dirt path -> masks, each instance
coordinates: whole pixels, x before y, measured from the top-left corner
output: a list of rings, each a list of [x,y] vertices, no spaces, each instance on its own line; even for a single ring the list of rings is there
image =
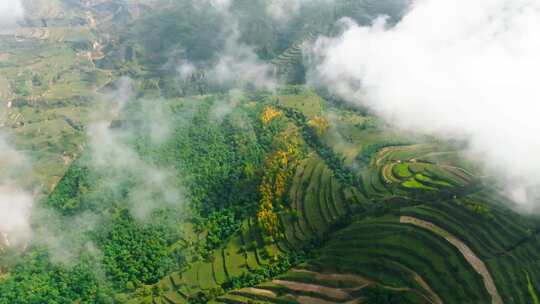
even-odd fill
[[[370,280],[355,274],[325,273],[321,273],[303,269],[292,269],[293,272],[300,273],[307,273],[312,275],[319,281],[339,281],[352,283],[359,286],[355,288],[344,288],[338,290],[347,291],[355,291],[376,283]],[[422,277],[415,272],[409,269],[406,269],[412,274],[414,279],[429,295],[429,296],[409,288],[395,288],[388,286],[383,287],[396,291],[414,292],[425,298],[430,303],[439,304],[443,304],[443,302],[440,298],[423,279]],[[309,302],[309,297],[305,297],[307,302],[302,302],[298,299],[301,303],[331,303],[325,300]],[[349,304],[356,303],[361,303],[360,299],[345,302]]]
[[[423,278],[415,272],[411,270],[411,272],[413,275],[414,280],[425,290],[429,293],[429,297],[432,303],[439,304],[443,304],[443,302],[436,292],[432,289],[431,288]]]
[[[251,287],[247,288],[245,288],[238,290],[241,292],[245,292],[268,297],[272,297],[274,298],[278,296],[272,291],[263,289],[262,289]]]
[[[351,282],[361,286],[374,283],[367,279],[357,275],[351,274],[327,274],[316,272],[311,271],[303,269],[293,269],[292,272],[302,273],[306,273],[314,275],[317,280],[320,281],[330,280],[331,281],[340,281]]]
[[[382,148],[376,155],[375,164],[376,166],[380,166],[382,163],[384,159],[386,163],[395,162],[399,161],[397,159],[391,160],[393,159],[385,159],[386,156],[390,153],[395,151],[411,149],[416,149],[414,148],[423,149],[430,148],[430,146],[425,144],[413,144],[409,145],[404,145],[390,146]],[[402,159],[401,161],[405,162],[413,160],[413,158],[409,159]],[[424,153],[421,151],[419,151],[419,153]],[[428,153],[432,153],[434,152],[430,152]]]
[[[400,162],[393,162],[395,163],[390,163],[385,165],[382,169],[382,175],[384,180],[386,184],[390,184],[399,183],[402,182],[394,175],[393,171],[393,167]]]
[[[382,149],[381,150],[376,157],[377,157],[375,160],[375,164],[376,166],[380,166],[382,161],[383,161],[387,154],[388,154],[396,147],[386,147]]]
[[[296,296],[296,301],[300,304],[335,304],[335,302],[333,302],[325,300],[318,298],[311,297],[307,296],[298,296],[297,298]]]
[[[319,285],[295,282],[290,281],[278,280],[273,280],[272,283],[286,287],[291,290],[296,291],[304,291],[312,292],[328,296],[337,300],[344,301],[352,299],[349,293],[341,289],[328,287]]]
[[[405,216],[400,216],[400,222],[402,223],[411,224],[431,231],[445,238],[450,243],[457,248],[467,261],[474,269],[477,273],[481,275],[483,279],[485,287],[491,296],[493,304],[502,304],[503,302],[498,292],[492,277],[487,268],[482,260],[480,260],[470,248],[460,240],[443,229],[430,222],[424,221],[413,217]]]

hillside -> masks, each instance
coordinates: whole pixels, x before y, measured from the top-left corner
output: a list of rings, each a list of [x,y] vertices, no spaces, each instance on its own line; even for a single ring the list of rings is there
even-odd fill
[[[321,35],[338,35],[342,29],[335,23],[344,16],[366,25],[383,12],[395,23],[403,13],[404,1],[336,1],[330,6],[307,6],[285,22],[265,14],[267,0],[236,0],[224,13],[215,2],[152,0],[58,0],[50,1],[24,0],[26,15],[17,28],[0,31],[0,101],[5,104],[1,129],[10,145],[29,160],[30,171],[15,174],[36,197],[30,218],[32,237],[22,246],[9,246],[12,236],[0,230],[0,303],[151,303],[172,304],[195,303],[294,303],[303,304],[360,303],[539,303],[540,282],[540,216],[518,212],[515,203],[503,194],[497,176],[486,175],[481,165],[466,157],[466,143],[407,132],[362,107],[352,106],[323,87],[310,84],[308,63],[304,50]],[[232,70],[232,80],[217,72]]]

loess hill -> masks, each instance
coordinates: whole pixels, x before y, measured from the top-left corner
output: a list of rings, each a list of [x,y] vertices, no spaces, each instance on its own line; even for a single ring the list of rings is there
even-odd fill
[[[482,176],[478,166],[462,158],[463,144],[400,132],[363,109],[352,108],[326,91],[306,85],[301,48],[319,35],[335,33],[334,21],[346,15],[363,24],[383,11],[398,19],[397,1],[337,1],[331,10],[308,9],[284,26],[256,13],[264,9],[264,1],[235,0],[231,10],[240,22],[240,41],[254,46],[254,53],[273,69],[283,84],[273,91],[247,87],[232,89],[209,83],[205,77],[227,39],[220,14],[195,8],[186,1],[155,0],[49,1],[26,0],[29,15],[20,28],[0,33],[0,100],[6,104],[4,129],[14,146],[30,158],[33,165],[30,184],[42,189],[33,223],[35,235],[22,254],[5,245],[0,251],[0,303],[306,303],[539,303],[540,282],[540,218],[517,213],[491,178]],[[183,57],[198,66],[189,79],[178,80],[175,56],[181,48]],[[128,101],[104,119],[98,110],[127,96]],[[121,83],[131,78],[128,93]]]

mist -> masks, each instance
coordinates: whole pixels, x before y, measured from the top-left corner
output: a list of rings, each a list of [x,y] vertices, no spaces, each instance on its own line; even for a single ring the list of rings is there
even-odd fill
[[[32,236],[32,231],[30,223],[31,210],[34,205],[35,196],[35,186],[32,176],[32,168],[30,160],[11,143],[7,134],[0,132],[0,251],[3,246],[18,247],[22,247],[29,241]],[[3,110],[0,111],[0,126],[5,126],[5,114]]]
[[[248,86],[252,86],[258,89],[263,89],[274,90],[277,84],[273,74],[274,69],[271,65],[263,62],[259,59],[252,47],[239,42],[239,35],[235,26],[227,40],[224,52],[219,58],[216,64],[209,70],[207,75],[209,82],[222,87],[240,88]]]
[[[540,24],[540,2],[532,0],[490,0],[464,1],[426,0],[414,2],[403,19],[393,26],[388,25],[384,16],[379,17],[369,26],[360,26],[350,20],[342,20],[343,34],[336,38],[320,38],[311,49],[310,58],[313,67],[310,77],[312,83],[323,84],[352,103],[367,106],[390,122],[404,129],[446,137],[469,139],[471,155],[485,164],[488,173],[497,175],[506,182],[513,193],[523,192],[524,188],[540,184],[540,119],[540,89],[537,84],[540,74],[540,37],[536,34]],[[532,208],[534,203],[522,195],[515,200]]]
[[[94,207],[74,215],[69,215],[69,220],[60,212],[51,208],[44,203],[31,207],[32,237],[33,244],[37,244],[47,249],[51,256],[51,260],[56,263],[71,266],[75,265],[82,255],[91,256],[100,262],[103,254],[93,239],[84,236],[97,233],[108,217],[104,211],[119,207],[128,211],[131,216],[141,224],[151,223],[153,212],[165,209],[183,210],[185,200],[182,186],[173,172],[153,164],[150,160],[143,158],[133,146],[133,140],[143,131],[149,133],[149,139],[153,145],[162,145],[169,137],[170,124],[160,100],[148,99],[139,100],[136,96],[133,81],[125,76],[114,82],[114,87],[98,99],[91,118],[92,122],[86,127],[88,141],[85,153],[78,161],[92,172],[95,184],[84,194]],[[141,106],[141,112],[129,113],[129,119],[137,120],[137,127],[130,124],[113,127],[114,122],[122,122],[129,107],[136,103]],[[2,190],[0,186],[0,212],[2,207]],[[15,213],[10,210],[12,218]],[[28,224],[24,222],[18,225]]]
[[[331,4],[336,0],[265,0],[264,3],[265,14],[275,20],[275,21],[286,22],[299,13],[304,6],[311,5]],[[202,3],[209,4],[216,9],[225,12],[229,10],[234,3],[234,0],[203,0]],[[193,1],[193,5],[199,5],[199,1]]]
[[[276,20],[284,22],[288,21],[296,15],[301,12],[302,8],[309,5],[318,5],[331,4],[336,0],[271,0],[266,2],[266,14]]]
[[[128,182],[133,185],[127,196],[127,207],[133,217],[142,221],[147,220],[155,210],[170,207],[181,208],[184,201],[184,196],[173,172],[158,167],[148,160],[143,159],[130,143],[143,130],[149,133],[150,139],[153,145],[163,144],[170,136],[171,126],[162,104],[162,100],[136,100],[132,81],[128,78],[122,77],[116,83],[116,88],[103,98],[101,110],[98,111],[101,118],[89,125],[87,134],[89,142],[90,161],[88,165],[101,172],[106,172],[104,180],[107,189],[114,193],[120,191],[122,184]],[[141,108],[141,113],[129,118],[137,120],[139,126],[122,126],[118,128],[111,127],[111,122],[117,119],[123,120],[121,115],[132,103],[137,103]]]
[[[199,2],[194,1],[192,4],[195,8],[200,10],[209,9],[214,10],[218,15],[221,28],[221,32],[215,34],[223,39],[223,45],[210,61],[212,64],[193,62],[185,58],[181,58],[180,62],[176,68],[177,76],[180,81],[187,81],[200,71],[204,71],[204,75],[205,79],[210,85],[224,89],[244,88],[248,87],[253,88],[270,90],[274,90],[277,85],[274,68],[271,64],[260,59],[257,54],[254,47],[242,41],[241,27],[239,23],[239,16],[232,9],[233,1],[229,0],[206,0]]]
[[[25,245],[32,235],[30,224],[30,214],[31,209],[34,204],[35,195],[30,175],[31,168],[30,161],[10,143],[8,135],[2,132],[0,135],[0,249],[4,246],[9,246],[20,247]],[[0,1],[0,28],[9,28],[17,25],[17,22],[23,17],[24,11],[22,4],[19,0],[10,1]],[[4,127],[6,115],[5,109],[0,109],[0,126]]]
[[[8,27],[16,25],[16,22],[22,18],[24,14],[24,9],[22,4],[20,0],[11,0],[5,1],[5,0],[0,2],[0,26],[4,27]]]
[[[0,247],[5,246],[23,246],[30,238],[32,234],[29,220],[31,208],[33,204],[33,198],[32,194],[26,191],[17,184],[7,182],[0,185]]]

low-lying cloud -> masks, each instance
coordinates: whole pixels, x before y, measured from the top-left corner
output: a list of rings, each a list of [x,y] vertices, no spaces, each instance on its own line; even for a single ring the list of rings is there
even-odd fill
[[[157,165],[151,160],[142,156],[133,145],[134,140],[141,138],[143,133],[148,135],[148,139],[154,147],[161,145],[169,138],[170,125],[165,107],[160,100],[143,100],[137,99],[132,81],[128,78],[121,78],[115,82],[115,87],[99,99],[93,113],[92,121],[87,127],[88,144],[85,153],[79,160],[85,167],[89,167],[93,186],[87,187],[80,197],[71,197],[85,209],[68,218],[46,204],[40,204],[32,207],[32,243],[48,249],[53,262],[69,265],[73,265],[82,254],[101,259],[101,253],[92,239],[85,236],[100,230],[103,222],[108,220],[110,215],[103,211],[119,207],[128,211],[137,220],[142,223],[148,223],[156,211],[167,209],[173,209],[178,212],[182,211],[185,200],[183,195],[182,184],[175,172]],[[13,188],[5,193],[2,183],[2,174],[0,171],[0,232],[7,231],[11,242],[12,231],[26,231],[25,227],[30,227],[27,217],[28,207],[32,205],[24,191],[20,195]],[[134,104],[138,109],[126,114]],[[0,140],[0,158],[3,151]],[[0,245],[2,242],[2,234],[0,234]],[[4,214],[8,220],[3,219]]]
[[[488,170],[511,182],[513,188],[540,185],[540,85],[540,37],[537,32],[540,27],[540,2],[533,0],[482,0],[470,1],[425,0],[414,2],[405,16],[395,26],[390,26],[384,17],[380,17],[370,26],[360,26],[349,20],[343,20],[344,32],[339,38],[320,38],[310,53],[313,66],[311,81],[324,84],[351,102],[368,106],[389,121],[403,128],[443,136],[456,136],[469,139],[471,152],[484,161]]]
[[[4,183],[0,185],[0,247],[5,246],[20,246],[25,244],[30,238],[32,233],[29,221],[30,219],[30,213],[33,203],[33,195],[22,188],[18,185],[13,183]]]
[[[26,181],[29,175],[30,167],[29,162],[22,153],[18,151],[9,144],[4,135],[0,135],[0,247],[7,245],[10,246],[20,246],[25,244],[30,238],[32,234],[30,223],[30,214],[34,201],[34,193],[30,190],[31,184]]]
[[[129,143],[140,134],[141,130],[149,131],[151,143],[157,145],[163,144],[169,136],[170,126],[160,100],[136,100],[131,80],[127,78],[122,78],[116,82],[116,89],[104,99],[104,108],[100,111],[103,118],[96,121],[88,126],[89,151],[91,156],[90,165],[100,172],[105,172],[105,181],[110,191],[117,192],[128,182],[132,185],[127,194],[127,207],[133,216],[142,221],[147,220],[155,210],[170,207],[180,208],[184,199],[183,194],[174,173],[159,167],[146,160]],[[143,114],[136,117],[129,117],[138,121],[137,127],[123,126],[119,128],[111,128],[111,121],[122,118],[121,114],[133,102],[138,102]]]
[[[278,21],[287,21],[299,13],[304,6],[311,5],[318,5],[331,4],[336,0],[266,0],[266,14],[274,19]]]
[[[204,78],[211,85],[223,88],[238,88],[253,87],[259,89],[274,90],[277,84],[274,67],[272,64],[265,62],[259,58],[253,46],[249,45],[242,41],[240,27],[238,17],[232,12],[231,8],[233,4],[233,0],[205,0],[201,2],[194,2],[195,7],[204,8],[208,8],[208,5],[219,13],[222,18],[222,33],[218,33],[225,37],[223,47],[217,55],[212,64],[197,64],[183,59],[176,70],[180,81],[187,81],[201,71],[204,71]]]
[[[0,26],[4,27],[8,26],[12,26],[16,24],[16,22],[22,18],[24,14],[24,9],[22,4],[20,0],[5,0],[0,2]]]
[[[9,143],[5,134],[0,134],[0,247],[5,246],[22,246],[29,240],[32,234],[30,223],[30,215],[34,200],[34,193],[30,190],[31,186],[26,179],[28,178],[30,169],[29,161]],[[0,1],[0,29],[10,28],[17,25],[18,21],[24,17],[24,9],[21,0],[10,0],[8,1]],[[3,108],[0,112],[0,122],[3,127],[5,124],[5,114]]]
[[[315,5],[330,4],[335,2],[335,0],[262,0],[265,11],[264,13],[276,21],[286,22],[297,15],[303,7],[310,5]],[[225,12],[229,11],[235,0],[192,0],[194,5],[200,5],[201,1],[204,4],[208,4],[220,11]]]
[[[253,48],[245,44],[239,42],[239,36],[235,30],[228,39],[223,53],[219,58],[216,64],[208,71],[207,76],[208,81],[223,87],[239,87],[252,86],[261,89],[266,89],[273,90],[276,86],[276,80],[274,77],[274,67],[270,64],[264,62],[259,59]]]

